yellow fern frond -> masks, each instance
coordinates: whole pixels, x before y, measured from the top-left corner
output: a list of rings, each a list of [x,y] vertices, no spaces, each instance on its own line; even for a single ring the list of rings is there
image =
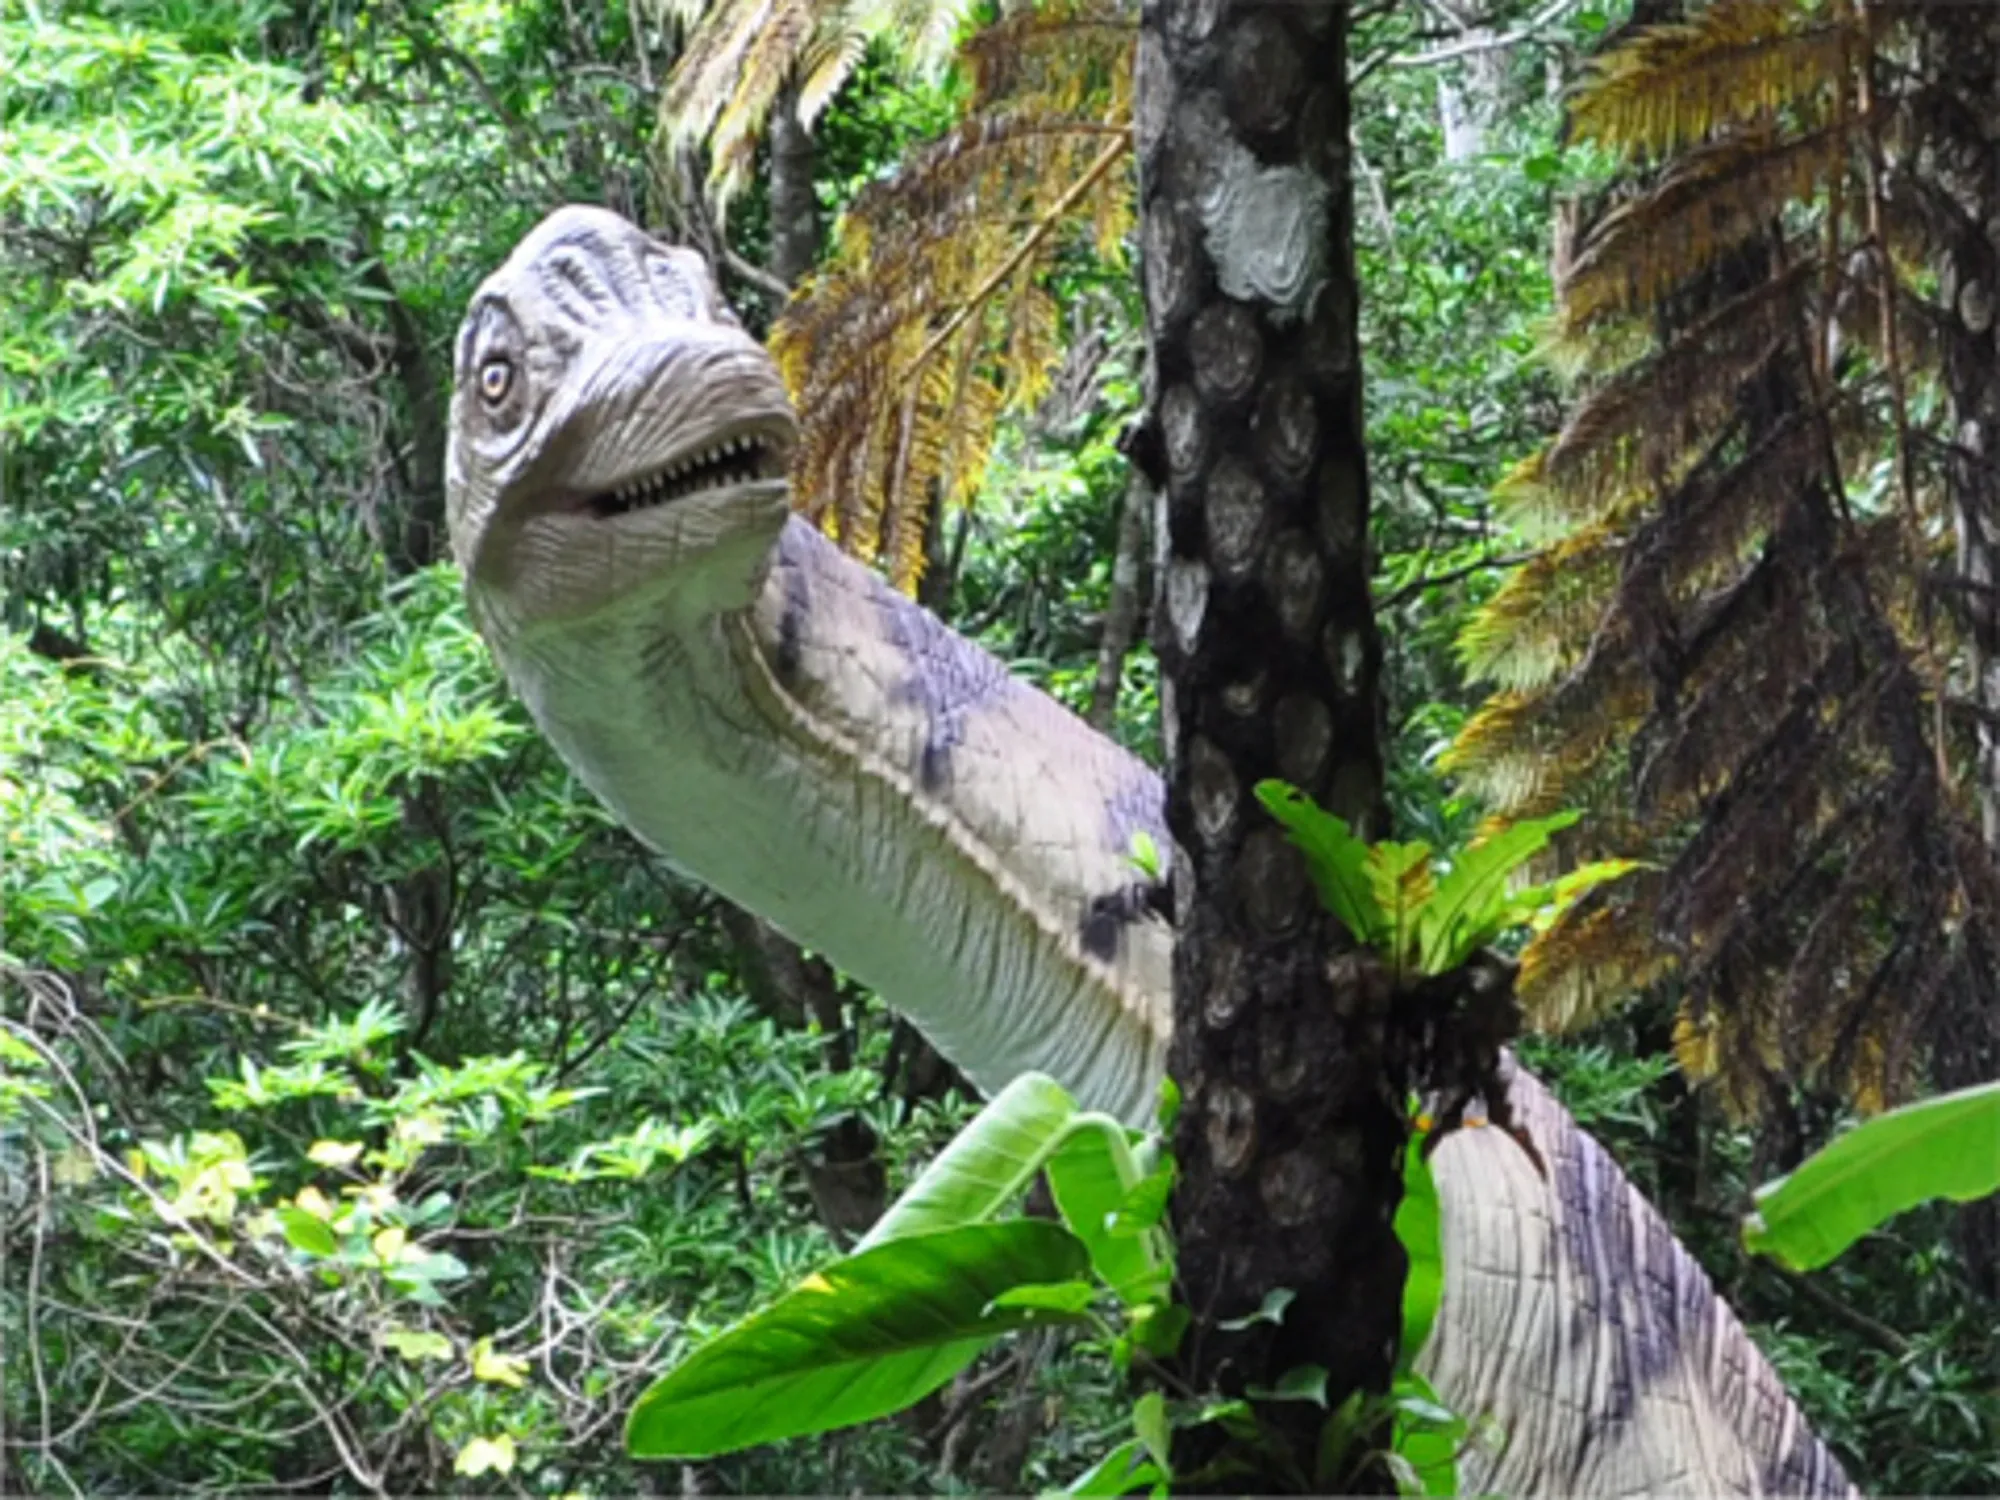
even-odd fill
[[[1439,760],[1441,769],[1459,778],[1464,787],[1496,811],[1515,818],[1546,815],[1560,809],[1573,792],[1601,772],[1606,751],[1627,741],[1650,707],[1650,690],[1642,669],[1620,652],[1593,653],[1578,671],[1560,683],[1532,692],[1498,691],[1472,715]]]
[[[1514,571],[1496,594],[1480,607],[1462,630],[1457,643],[1458,656],[1469,678],[1490,681],[1505,689],[1539,688],[1577,664],[1618,580],[1625,547],[1624,538],[1606,525],[1591,526],[1544,550]]]
[[[800,121],[808,130],[814,126],[825,109],[867,55],[868,37],[862,31],[845,27],[832,27],[815,34],[798,60],[797,107]]]
[[[1807,260],[1762,283],[1711,312],[1659,352],[1609,378],[1573,411],[1559,434],[1543,453],[1537,479],[1542,486],[1565,497],[1579,517],[1600,518],[1630,485],[1651,485],[1658,489],[1677,482],[1712,439],[1719,424],[1734,411],[1742,381],[1795,339],[1800,298],[1812,284],[1815,265]]]
[[[885,562],[898,586],[912,587],[923,566],[926,519],[934,506],[968,500],[979,483],[1001,411],[1028,408],[1044,393],[1061,354],[1061,312],[1045,285],[1059,247],[1086,230],[1122,235],[1130,222],[1129,117],[1112,111],[1109,79],[1129,70],[1133,28],[1111,0],[1047,0],[1043,7],[1014,13],[966,44],[982,101],[948,136],[910,157],[894,177],[864,189],[841,222],[835,256],[795,297],[772,333],[772,348],[804,419],[793,475],[796,502],[848,551]],[[1103,80],[1082,85],[1064,81],[1064,69]],[[995,30],[1018,45],[1010,55],[993,40]],[[1088,40],[1064,48],[1061,36]],[[1121,67],[1103,64],[1116,51]]]
[[[1822,5],[1809,9],[1793,0],[1718,0],[1682,24],[1648,27],[1630,42],[1599,57],[1571,107],[1571,120],[1579,136],[1631,154],[1662,156],[1732,127],[1765,125],[1785,112],[1815,111],[1841,82],[1847,49],[1857,41],[1858,28],[1839,11]]]
[[[1677,1014],[1672,1033],[1672,1046],[1679,1068],[1691,1080],[1698,1083],[1715,1077],[1721,1069],[1723,1024],[1720,1017],[1711,1012],[1699,1016],[1693,1015],[1684,1001]]]
[[[691,30],[686,46],[662,88],[659,115],[660,132],[671,143],[688,144],[706,135],[736,90],[741,62],[771,14],[773,0],[719,0]]]
[[[1851,130],[1830,126],[1782,140],[1766,134],[1739,134],[1689,152],[1649,191],[1613,209],[1595,226],[1577,253],[1558,292],[1560,329],[1575,338],[1601,319],[1647,308],[1745,242],[1768,234],[1784,205],[1806,198],[1842,168]]]
[[[725,212],[729,201],[753,176],[757,146],[787,80],[791,78],[820,24],[823,0],[773,0],[768,14],[750,45],[741,53],[734,89],[710,129],[709,193],[718,213]]]
[[[1657,875],[1642,870],[1569,909],[1523,947],[1515,989],[1530,1025],[1540,1031],[1558,1034],[1591,1024],[1665,975],[1673,960],[1652,935],[1652,921]]]

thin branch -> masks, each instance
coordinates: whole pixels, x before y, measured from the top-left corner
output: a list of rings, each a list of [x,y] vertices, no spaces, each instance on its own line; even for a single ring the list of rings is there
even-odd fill
[[[1540,554],[1532,551],[1487,558],[1437,574],[1420,577],[1377,602],[1377,611],[1393,608],[1426,589],[1453,583],[1487,570],[1511,568],[1522,565]]]
[[[790,299],[793,290],[782,279],[749,261],[725,245],[720,246],[723,264],[730,274],[781,305]]]
[[[1812,1278],[1774,1265],[1772,1267],[1788,1287],[1802,1295],[1817,1308],[1897,1359],[1906,1358],[1911,1348],[1909,1340],[1892,1328],[1842,1301]]]
[[[1434,66],[1484,52],[1509,48],[1532,39],[1536,33],[1559,20],[1578,0],[1552,0],[1544,8],[1512,31],[1481,36],[1469,36],[1465,40],[1412,56],[1389,59],[1389,65],[1402,68],[1418,68]]]
[[[639,0],[627,0],[628,23],[639,68],[641,86],[646,94],[652,94],[655,84],[645,38]]]
[[[1131,148],[1131,132],[1122,127],[1117,138],[1101,152],[1074,184],[1056,201],[1041,221],[929,339],[901,378],[913,380],[938,350],[943,347],[972,314],[1019,269],[1076,205]]]

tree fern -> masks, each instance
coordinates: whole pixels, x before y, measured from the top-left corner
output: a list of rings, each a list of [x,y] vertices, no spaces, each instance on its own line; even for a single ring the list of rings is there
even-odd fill
[[[1578,131],[1630,159],[1623,195],[1574,240],[1561,273],[1557,339],[1585,388],[1563,431],[1514,475],[1500,497],[1520,522],[1554,536],[1473,621],[1460,645],[1468,665],[1506,689],[1468,723],[1450,763],[1501,810],[1528,814],[1579,800],[1602,810],[1573,836],[1572,856],[1639,855],[1663,866],[1571,911],[1524,956],[1522,994],[1546,1025],[1586,1021],[1627,989],[1675,968],[1682,996],[1676,1049],[1691,1074],[1717,1077],[1735,1108],[1754,1113],[1796,1083],[1820,1083],[1872,1104],[1896,1097],[1941,1041],[1995,1036],[2000,890],[1962,773],[1972,745],[1938,707],[1975,659],[1936,587],[1943,539],[1969,523],[1941,458],[1954,448],[1942,415],[1914,421],[1910,393],[1938,389],[1952,310],[1925,299],[1955,199],[1936,166],[1967,151],[1967,119],[1942,96],[1931,68],[1963,7],[1911,4],[1873,21],[1859,5],[1720,0],[1684,24],[1647,31],[1603,59],[1573,108]]]
[[[951,60],[953,43],[972,7],[964,0],[712,0],[653,0],[657,14],[686,28],[684,49],[662,90],[659,109],[661,141],[669,149],[703,142],[709,150],[709,189],[719,208],[748,181],[764,129],[788,84],[794,88],[799,121],[809,129],[863,58],[871,41],[885,41],[913,75],[932,75]]]
[[[840,226],[837,250],[792,303],[773,332],[772,345],[801,409],[803,426],[793,485],[805,510],[849,551],[884,563],[899,585],[912,586],[923,569],[925,525],[933,507],[968,501],[978,490],[1001,412],[1029,406],[1042,396],[1061,352],[1059,314],[1045,282],[1064,246],[1086,236],[1101,255],[1117,255],[1132,218],[1129,143],[1132,20],[1109,0],[1052,0],[1005,17],[971,39],[960,52],[973,86],[961,124],[858,197]]]

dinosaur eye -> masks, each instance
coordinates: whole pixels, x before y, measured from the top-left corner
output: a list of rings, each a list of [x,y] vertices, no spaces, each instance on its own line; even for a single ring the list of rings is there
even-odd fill
[[[479,373],[480,389],[483,397],[490,404],[496,404],[503,400],[511,389],[513,378],[513,368],[510,361],[502,357],[488,359],[482,366]]]

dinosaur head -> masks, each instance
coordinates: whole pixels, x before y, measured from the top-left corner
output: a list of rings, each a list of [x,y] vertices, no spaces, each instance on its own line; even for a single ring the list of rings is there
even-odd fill
[[[750,603],[788,508],[787,468],[797,426],[775,364],[727,310],[700,255],[661,243],[609,211],[571,205],[547,217],[476,292],[457,337],[447,470],[448,526],[475,615],[490,635],[517,636],[590,618],[635,602],[689,619]]]

